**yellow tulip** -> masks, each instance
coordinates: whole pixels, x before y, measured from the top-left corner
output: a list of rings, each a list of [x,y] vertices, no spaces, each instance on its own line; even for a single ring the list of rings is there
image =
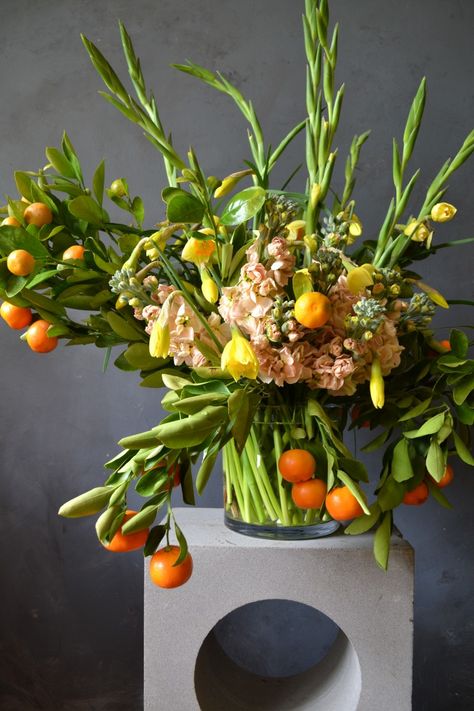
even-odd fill
[[[236,381],[243,377],[252,379],[256,379],[259,371],[259,364],[254,351],[249,341],[240,334],[237,330],[233,330],[232,335],[232,339],[225,345],[221,358],[221,370],[227,370]]]
[[[431,211],[431,217],[433,221],[442,223],[449,221],[455,217],[457,210],[452,204],[441,202],[434,205]]]
[[[211,239],[207,240],[202,240],[192,237],[190,237],[182,251],[182,259],[193,263],[199,265],[207,263],[213,255],[216,249],[216,245],[215,241]]]
[[[384,382],[381,370],[380,360],[378,356],[375,356],[372,362],[370,380],[370,393],[373,404],[375,408],[379,409],[383,408],[385,400],[384,387]]]

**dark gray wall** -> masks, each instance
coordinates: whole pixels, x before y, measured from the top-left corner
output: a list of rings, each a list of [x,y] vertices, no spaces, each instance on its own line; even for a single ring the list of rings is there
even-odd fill
[[[101,374],[102,353],[91,348],[59,349],[47,357],[33,355],[8,328],[2,326],[0,538],[2,571],[0,707],[9,711],[91,709],[120,711],[140,709],[142,650],[142,561],[140,555],[112,556],[99,548],[91,520],[67,522],[55,517],[60,502],[101,481],[103,461],[115,452],[114,444],[122,435],[150,427],[159,419],[159,392],[136,388],[136,376],[112,370]],[[225,72],[253,100],[272,144],[304,114],[304,65],[300,21],[303,3],[280,0],[220,0],[111,0],[97,3],[91,0],[2,0],[0,97],[1,191],[13,193],[12,170],[34,168],[44,163],[43,146],[56,144],[66,127],[90,176],[97,161],[106,156],[108,181],[123,174],[146,201],[148,225],[163,217],[159,194],[165,180],[160,158],[144,138],[96,94],[100,84],[82,48],[78,33],[84,32],[121,68],[116,20],[122,17],[135,40],[147,74],[159,97],[163,118],[183,151],[192,142],[208,172],[221,176],[239,168],[247,152],[244,122],[229,101],[167,67],[187,58]],[[469,0],[332,0],[332,14],[342,22],[339,75],[347,84],[346,108],[338,141],[343,155],[353,133],[370,127],[374,130],[361,162],[358,211],[369,234],[380,222],[390,196],[391,136],[400,134],[409,104],[422,74],[430,78],[426,119],[413,162],[423,166],[422,186],[471,129],[473,112],[471,35],[474,24],[474,4]],[[417,550],[414,710],[421,711],[467,710],[474,707],[473,573],[472,554],[474,479],[472,472],[456,464],[456,479],[449,492],[456,509],[450,513],[430,502],[421,509],[406,508],[397,515],[398,524]],[[473,298],[469,251],[447,251],[425,266],[425,277],[448,297]],[[460,210],[455,221],[438,229],[436,240],[472,235],[474,161],[452,180],[451,197]],[[463,324],[469,319],[468,309],[459,308],[442,315],[441,326]],[[300,140],[277,177],[283,178],[304,158]],[[202,503],[220,505],[220,482],[217,472]]]

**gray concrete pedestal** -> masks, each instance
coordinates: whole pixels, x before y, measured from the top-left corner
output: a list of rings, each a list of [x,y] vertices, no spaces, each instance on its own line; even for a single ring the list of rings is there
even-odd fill
[[[342,534],[311,541],[271,541],[247,537],[230,531],[224,526],[222,509],[176,509],[177,521],[185,533],[194,562],[194,572],[187,584],[174,590],[160,590],[149,581],[147,559],[145,572],[144,659],[144,711],[395,711],[410,711],[411,705],[413,614],[413,550],[401,537],[394,537],[388,573],[378,570],[372,555],[372,534],[350,537]],[[278,678],[258,675],[239,666],[223,650],[212,630],[218,622],[240,607],[263,600],[286,600],[307,605],[323,613],[337,624],[339,632],[327,655],[315,666],[297,675]]]

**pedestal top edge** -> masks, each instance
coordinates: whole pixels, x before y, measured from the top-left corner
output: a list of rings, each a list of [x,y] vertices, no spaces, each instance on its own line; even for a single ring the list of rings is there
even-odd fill
[[[248,536],[237,533],[227,528],[224,523],[224,511],[220,508],[177,507],[174,509],[177,522],[184,533],[190,546],[195,546],[223,548],[230,545],[244,549],[254,548],[307,549],[326,549],[335,550],[362,549],[373,548],[373,533],[371,532],[355,536],[344,535],[343,531],[323,538],[306,540],[273,540]],[[393,534],[391,544],[394,548],[410,550],[412,548],[408,541],[401,536]]]

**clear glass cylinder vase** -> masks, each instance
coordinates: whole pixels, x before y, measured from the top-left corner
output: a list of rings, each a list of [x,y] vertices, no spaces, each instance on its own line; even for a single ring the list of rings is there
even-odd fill
[[[242,534],[257,537],[288,540],[312,539],[330,535],[338,529],[340,524],[334,520],[322,509],[298,507],[293,500],[291,483],[282,478],[278,465],[281,454],[288,449],[306,449],[317,459],[321,448],[319,433],[314,430],[312,422],[304,405],[297,406],[266,404],[257,410],[244,446],[241,452],[233,438],[224,446],[223,453],[225,524],[231,529]]]

